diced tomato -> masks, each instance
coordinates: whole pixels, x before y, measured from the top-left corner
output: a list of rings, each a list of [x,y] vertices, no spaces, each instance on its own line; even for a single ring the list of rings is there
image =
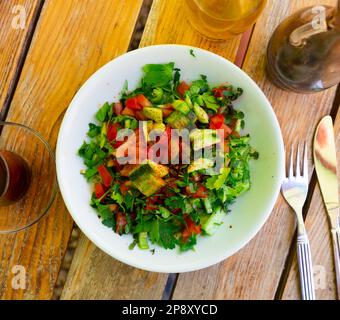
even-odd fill
[[[131,116],[134,117],[135,115],[133,110],[126,107],[126,109],[125,107],[121,113],[123,115]]]
[[[187,90],[188,91],[190,89],[190,85],[189,85],[184,81],[183,81],[178,85],[177,90],[177,92],[183,97]]]
[[[116,233],[120,234],[120,235],[124,233],[127,222],[126,218],[126,214],[124,213],[119,213],[121,212],[117,213],[116,214]]]
[[[228,136],[232,133],[232,129],[228,126],[224,124],[219,129],[220,130],[224,130],[220,132],[220,131],[217,132],[219,135],[222,141],[221,142],[222,144],[224,139],[228,138]],[[217,128],[213,127],[209,127],[212,129],[216,129],[217,131]]]
[[[120,192],[123,193],[121,194],[125,196],[127,192],[129,189],[129,187],[127,181],[126,181],[120,185]]]
[[[171,148],[169,143],[171,139],[171,129],[170,127],[166,127],[166,129],[163,133],[159,138],[157,142],[157,145],[161,147],[160,148],[161,150],[157,150],[156,152],[149,147],[147,149],[147,155],[148,159],[157,162],[164,163],[164,164],[168,163],[170,155],[171,155]],[[160,154],[160,153],[163,148],[164,151],[166,147],[168,151],[168,153],[163,152],[165,153]]]
[[[171,138],[171,133],[172,129],[170,127],[166,127],[165,132],[168,139],[169,141]]]
[[[240,138],[240,134],[238,132],[234,131],[233,130],[231,134],[237,138]]]
[[[223,145],[223,152],[225,153],[229,153],[230,150],[229,143],[228,141],[224,140]]]
[[[221,87],[217,88],[214,88],[213,90],[213,94],[215,97],[216,98],[220,98],[224,96],[223,93],[223,88]]]
[[[146,206],[145,209],[147,210],[154,211],[152,210],[157,210],[158,208],[154,201],[150,200],[150,198],[148,198],[146,202]]]
[[[118,148],[122,145],[128,141],[128,137],[124,137],[124,140],[119,141],[115,141],[115,144],[114,142],[113,147],[117,149]]]
[[[168,104],[162,108],[163,118],[165,118],[169,116],[174,110],[174,109],[171,104]]]
[[[137,216],[138,215],[134,212],[130,213],[130,216],[131,220],[135,220]]]
[[[96,183],[95,186],[95,195],[97,199],[100,199],[105,193],[105,189],[103,185],[104,184],[98,183]]]
[[[175,208],[177,209],[173,209],[171,210],[172,214],[177,215],[181,212],[181,209],[179,208]]]
[[[110,186],[113,179],[110,173],[106,167],[102,164],[97,168],[100,175],[103,181],[103,183],[105,187],[109,187]]]
[[[158,207],[154,205],[146,204],[145,210],[152,211],[159,209],[158,208]]]
[[[116,102],[115,104],[114,102],[113,109],[114,113],[118,116],[119,115],[122,113],[123,107],[122,103],[120,102]]]
[[[148,120],[148,119],[141,110],[136,110],[134,113],[136,119],[141,121],[145,121]]]
[[[126,157],[128,158],[126,160],[130,163],[139,163],[144,161],[147,157],[146,143],[143,142],[142,137],[140,138],[139,130],[138,127],[135,131],[134,135],[130,135],[129,137],[125,138],[127,140],[119,144],[116,151],[116,157],[118,158],[122,157]]]
[[[139,104],[137,100],[137,97],[131,97],[133,98],[128,98],[125,103],[127,109],[128,108],[134,110],[141,110],[142,108]]]
[[[221,128],[222,129],[224,130],[225,134],[225,136],[229,136],[232,132],[232,129],[228,126],[225,124],[223,124]]]
[[[116,141],[113,145],[113,147],[117,149],[118,148],[126,142],[124,141]]]
[[[221,142],[222,144],[224,139],[228,138],[229,135],[233,132],[231,128],[228,126],[224,124],[223,124],[221,128],[219,129],[224,131],[220,132],[220,131],[216,132],[219,134],[222,141]]]
[[[193,234],[200,234],[201,232],[201,225],[196,225],[194,221],[187,215],[185,215],[184,218],[186,223],[186,227],[185,228],[182,232],[182,236],[184,241],[185,241]]]
[[[140,94],[136,96],[138,104],[143,108],[145,107],[149,107],[153,105],[152,104],[143,94]]]
[[[206,188],[202,185],[198,188],[198,189],[193,197],[198,198],[207,198],[208,196],[208,192]]]
[[[112,162],[113,166],[117,172],[118,171],[119,171],[123,169],[123,165],[120,164],[117,160],[118,159],[112,159]]]
[[[110,204],[109,207],[110,211],[114,212],[118,210],[118,204]]]
[[[200,184],[197,189],[196,192],[192,193],[189,186],[186,187],[186,194],[193,198],[207,198],[208,196],[208,190],[203,186],[205,185]]]
[[[162,136],[160,137],[159,144],[161,144],[167,147],[168,149],[168,154],[164,154],[163,156],[164,156],[160,161],[162,162],[160,163],[165,163],[168,161],[169,161],[171,154],[171,148],[170,144],[171,136],[171,129],[170,127],[166,127],[166,129]]]
[[[224,123],[225,118],[224,117],[222,114],[218,114],[214,115],[214,116],[210,118],[210,126],[212,126],[214,127],[210,129],[220,129]]]
[[[107,137],[109,141],[114,141],[112,140],[116,139],[118,131],[119,125],[118,123],[110,124],[112,123],[108,124],[107,133]]]

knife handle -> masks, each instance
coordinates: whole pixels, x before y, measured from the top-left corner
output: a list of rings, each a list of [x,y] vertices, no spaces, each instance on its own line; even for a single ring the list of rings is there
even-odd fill
[[[306,234],[298,235],[297,244],[297,250],[298,260],[300,279],[301,291],[303,300],[315,300],[314,280],[312,263],[310,246],[309,241]]]
[[[334,229],[334,227],[331,231],[333,241],[334,261],[335,268],[336,274],[336,279],[337,297],[339,301],[340,299],[340,229]]]

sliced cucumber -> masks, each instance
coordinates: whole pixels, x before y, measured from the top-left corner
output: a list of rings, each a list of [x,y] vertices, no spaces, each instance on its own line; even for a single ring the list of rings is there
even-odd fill
[[[166,129],[166,127],[164,123],[154,123],[152,127],[152,130],[156,130],[162,132],[164,132]]]
[[[186,115],[190,112],[190,108],[186,102],[182,100],[175,100],[172,104],[172,105],[174,108],[176,110]]]
[[[215,130],[207,129],[195,129],[190,132],[189,137],[192,142],[193,140],[193,149],[196,151],[200,149],[202,149],[218,143],[221,141],[220,137],[217,135]]]
[[[202,198],[201,201],[203,202],[204,208],[205,208],[207,213],[209,214],[213,212],[211,204],[208,198]]]
[[[179,129],[187,128],[190,122],[189,118],[182,113],[178,111],[174,111],[165,119],[166,123],[170,125],[172,128]]]
[[[209,117],[205,110],[196,103],[194,103],[193,109],[197,117],[200,122],[205,124],[209,123]]]
[[[165,176],[169,173],[169,168],[167,166],[153,162],[152,160],[147,160],[148,165],[149,164],[153,171],[155,175],[161,178]]]
[[[167,208],[163,207],[159,207],[159,211],[162,217],[165,219],[169,218],[171,215],[171,213]]]
[[[210,215],[207,220],[203,223],[202,224],[202,229],[209,235],[213,235],[216,231],[221,223],[222,223],[225,216],[225,212],[221,209],[220,209],[216,211],[216,213]]]
[[[134,180],[144,175],[145,174],[152,173],[153,171],[150,165],[148,164],[142,164],[138,166],[133,170],[129,173],[129,178],[132,180]]]
[[[138,247],[143,250],[149,249],[149,247],[147,237],[147,232],[140,232],[138,235]]]
[[[194,161],[189,165],[187,170],[189,174],[190,173],[199,170],[204,169],[208,169],[213,167],[214,165],[214,161],[210,159],[204,158],[200,158]]]
[[[144,115],[148,118],[155,121],[155,122],[160,123],[163,121],[163,114],[161,109],[160,108],[150,107],[144,107],[143,110]]]

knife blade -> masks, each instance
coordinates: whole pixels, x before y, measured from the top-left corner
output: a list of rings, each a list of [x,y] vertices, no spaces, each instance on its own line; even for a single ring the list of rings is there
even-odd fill
[[[340,297],[340,224],[339,201],[338,194],[339,190],[337,172],[336,148],[334,138],[333,122],[331,116],[327,116],[322,119],[318,125],[315,133],[313,153],[315,168],[325,206],[328,214],[333,242],[334,259],[336,274],[338,299]]]

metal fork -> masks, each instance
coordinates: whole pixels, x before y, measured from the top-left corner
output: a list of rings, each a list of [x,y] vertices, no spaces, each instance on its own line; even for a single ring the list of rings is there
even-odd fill
[[[284,180],[282,184],[281,190],[284,197],[288,203],[296,213],[297,223],[297,229],[298,233],[297,238],[297,251],[300,279],[300,283],[303,300],[315,300],[315,294],[312,263],[310,246],[305,227],[302,213],[302,209],[307,197],[308,187],[308,179],[307,145],[306,142],[304,147],[303,170],[303,174],[300,169],[300,149],[298,145],[296,159],[295,176],[293,171],[294,153],[293,146],[291,150],[288,175]]]

